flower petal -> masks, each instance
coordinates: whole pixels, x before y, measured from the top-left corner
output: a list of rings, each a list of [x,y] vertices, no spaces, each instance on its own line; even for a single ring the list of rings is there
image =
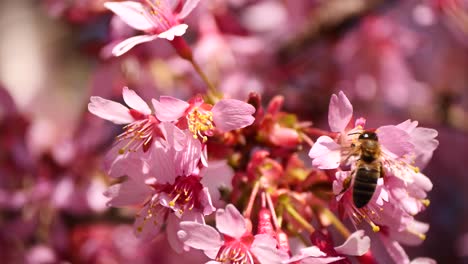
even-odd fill
[[[221,160],[217,161],[210,161],[210,166],[204,168],[199,172],[202,177],[201,183],[209,189],[210,195],[212,199],[215,204],[221,199],[221,196],[218,188],[222,187],[228,189],[232,188],[231,182],[234,175],[234,170],[228,165],[226,160]]]
[[[134,28],[138,30],[145,31],[155,28],[150,22],[144,15],[145,10],[141,3],[130,1],[124,1],[122,2],[108,2],[104,3],[105,7],[110,10],[122,19],[125,23]]]
[[[323,169],[335,169],[339,167],[341,160],[340,145],[335,142],[334,140],[327,136],[320,136],[314,144],[309,152],[309,156],[312,160],[312,166],[316,168]]]
[[[276,240],[268,235],[264,234],[259,234],[261,235],[256,235],[254,240],[251,246],[250,245],[250,250],[255,256],[261,264],[281,264],[283,260],[288,259],[288,253],[281,251],[276,248]]]
[[[341,90],[338,95],[333,94],[330,101],[329,107],[328,120],[331,131],[336,132],[343,132],[346,127],[350,121],[353,113],[353,109],[352,105],[344,93]]]
[[[135,46],[139,44],[151,41],[158,38],[158,36],[156,35],[139,35],[124,40],[118,44],[113,48],[112,53],[115,56],[120,56],[122,55],[131,49]]]
[[[245,220],[244,218],[234,205],[228,204],[225,209],[218,209],[216,213],[216,226],[219,231],[223,234],[227,235],[234,238],[241,238],[247,230]]]
[[[320,250],[317,246],[312,246],[310,247],[304,248],[300,250],[301,254],[302,254],[308,257],[321,257],[326,256],[326,254]]]
[[[189,105],[188,103],[182,100],[169,96],[161,96],[159,100],[160,101],[153,99],[152,102],[155,110],[155,114],[158,119],[163,122],[171,122],[176,121],[183,116]]]
[[[434,259],[428,258],[424,258],[420,257],[422,258],[417,258],[411,261],[410,264],[437,264],[437,263]]]
[[[439,141],[435,139],[437,137],[438,133],[436,130],[422,127],[417,127],[410,133],[411,139],[411,143],[413,143],[415,147],[414,151],[416,156],[415,165],[422,169],[425,167],[431,158],[434,151],[439,145]]]
[[[184,251],[189,251],[189,246],[184,244],[183,240],[179,239],[178,233],[181,229],[179,224],[183,221],[197,222],[195,223],[205,224],[204,219],[202,214],[193,211],[189,211],[184,213],[180,219],[173,214],[169,214],[167,221],[166,229],[167,239],[172,249],[176,252],[180,254]]]
[[[136,152],[130,152],[126,151],[125,153],[121,154],[121,150],[128,144],[130,139],[122,140],[116,144],[106,153],[104,161],[104,167],[107,171],[108,174],[112,177],[121,177],[126,175],[134,178],[145,179],[148,171],[148,164],[143,161],[147,160],[149,153],[145,153],[141,150],[137,150]]]
[[[140,205],[144,203],[147,198],[151,195],[151,188],[142,182],[135,180],[129,177],[126,181],[120,184],[116,184],[109,187],[104,194],[105,196],[113,198],[107,202],[107,206],[119,207],[123,206],[136,205]]]
[[[187,143],[187,139],[186,134],[172,123],[168,122],[162,122],[159,126],[166,140],[170,147],[177,151],[181,151],[186,145]]]
[[[393,125],[385,126],[378,127],[377,132],[379,143],[392,153],[399,157],[400,157],[413,151],[414,145],[410,141],[410,135],[405,131]]]
[[[213,206],[211,197],[207,187],[204,187],[200,193],[200,203],[203,209],[202,208],[203,215],[209,215],[217,209]]]
[[[112,122],[116,124],[127,124],[133,122],[134,120],[130,114],[129,109],[121,104],[116,102],[112,101],[96,96],[92,96],[88,105],[88,110],[95,115],[99,117],[107,120]]]
[[[134,225],[135,231],[136,236],[144,240],[151,240],[155,238],[159,234],[164,223],[165,209],[158,205],[154,206],[151,202],[148,202],[141,210],[139,214],[136,217]]]
[[[124,87],[123,90],[123,98],[126,104],[132,108],[146,115],[147,115],[151,114],[151,110],[148,105],[141,97],[137,95],[135,91],[128,88],[129,87]]]
[[[410,133],[418,126],[418,122],[416,121],[412,121],[409,119],[395,126],[406,131],[409,133]]]
[[[303,259],[300,263],[303,264],[324,264],[333,263],[338,261],[344,259],[344,257],[324,257],[316,258],[311,257]]]
[[[413,182],[408,188],[413,197],[420,199],[425,199],[427,195],[426,191],[427,192],[431,191],[433,187],[433,183],[431,181],[428,177],[421,173],[415,173],[413,177]]]
[[[341,246],[335,247],[335,250],[339,253],[346,255],[357,256],[361,256],[367,252],[369,250],[370,246],[370,239],[368,236],[364,236],[364,230],[359,230],[351,234],[348,238]]]
[[[184,243],[186,245],[193,248],[203,250],[208,257],[214,259],[219,249],[223,244],[220,235],[213,227],[206,225],[194,222],[184,221],[180,223],[180,230],[177,234],[178,236]]]
[[[410,135],[411,139],[411,143],[414,144],[415,150],[414,148],[415,159],[414,161],[416,166],[422,169],[426,166],[429,160],[431,159],[433,152],[437,147],[439,143],[435,138],[437,137],[438,133],[436,130],[422,127],[417,127],[418,123],[417,121],[407,120],[397,125],[397,127],[405,131]]]
[[[190,132],[191,131],[185,130],[186,137],[185,135],[186,141],[185,146],[182,150],[175,153],[174,161],[177,166],[175,167],[177,175],[183,175],[187,176],[193,173],[197,167],[198,163],[199,163],[202,151],[202,146],[199,140],[195,139]]]
[[[255,108],[251,105],[242,101],[233,99],[223,99],[214,105],[212,109],[213,116],[213,120],[217,129],[218,129],[222,132],[225,132],[245,127],[251,125],[255,120],[253,116],[252,116],[255,112]]]
[[[391,234],[391,238],[405,245],[407,245],[414,246],[419,245],[424,241],[425,235],[429,229],[429,224],[425,223],[414,220],[407,224],[406,229],[402,231],[392,232]]]
[[[410,262],[408,256],[404,250],[399,243],[395,241],[390,239],[384,235],[380,235],[381,241],[382,241],[385,248],[392,259],[393,259],[394,263],[408,264]]]
[[[280,146],[287,147],[296,147],[299,142],[299,138],[300,138],[298,133],[297,130],[290,128],[285,127],[281,127],[277,124],[276,123],[269,137],[272,143]]]
[[[152,166],[152,172],[151,172],[159,183],[173,183],[176,177],[176,166],[174,161],[173,154],[170,150],[166,150],[159,146],[153,144],[152,150],[153,148],[152,157],[151,155],[152,161],[151,159],[152,164],[157,164],[157,166]]]
[[[188,27],[188,25],[186,24],[180,24],[175,26],[174,26],[163,32],[159,34],[158,33],[158,38],[161,38],[166,39],[170,41],[174,40],[175,37],[184,35]]]
[[[255,238],[251,246],[250,250],[255,256],[259,260],[260,264],[281,264],[283,260],[289,259],[286,252],[281,251],[276,248],[276,240],[266,234],[259,234],[254,236]]]
[[[177,233],[180,229],[180,219],[173,214],[169,214],[167,221],[166,229],[167,237],[169,244],[174,251],[179,254],[183,252],[184,250],[184,244],[179,238],[177,234]],[[187,250],[185,251],[188,251],[188,247]]]
[[[193,9],[197,6],[200,0],[186,0],[183,7],[182,8],[181,12],[179,13],[178,18],[182,19],[184,18],[191,13]]]

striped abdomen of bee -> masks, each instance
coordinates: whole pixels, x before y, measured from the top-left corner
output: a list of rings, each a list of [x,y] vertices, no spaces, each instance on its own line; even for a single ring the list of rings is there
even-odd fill
[[[361,160],[357,164],[353,186],[353,200],[354,204],[357,208],[361,208],[365,206],[371,199],[375,191],[378,179],[381,177],[382,170],[380,161],[378,160],[368,163]]]

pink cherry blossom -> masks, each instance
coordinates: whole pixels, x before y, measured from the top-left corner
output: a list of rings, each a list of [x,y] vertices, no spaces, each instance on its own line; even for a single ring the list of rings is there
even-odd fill
[[[199,173],[198,165],[201,158],[201,143],[186,132],[186,143],[181,151],[177,151],[164,141],[155,142],[148,159],[142,159],[138,157],[130,157],[118,164],[127,168],[127,178],[121,183],[111,186],[105,194],[112,199],[107,203],[112,206],[125,206],[132,205],[143,206],[137,216],[134,224],[137,236],[146,239],[152,239],[160,232],[163,225],[167,223],[168,240],[176,251],[183,251],[183,245],[175,235],[180,221],[195,221],[203,224],[205,215],[209,215],[215,210],[211,201],[210,190],[200,182],[203,175]],[[217,190],[222,183],[212,183],[210,187]]]
[[[357,162],[359,158],[359,153],[353,155],[352,145],[359,145],[359,135],[365,131],[363,127],[365,123],[362,118],[358,119],[353,129],[348,124],[352,117],[352,107],[344,94],[340,92],[340,96],[333,96],[330,103],[329,123],[332,130],[340,133],[336,139],[325,136],[319,137],[309,152],[309,156],[313,159],[312,165],[320,169],[337,169],[333,186],[333,191],[336,196],[337,204],[342,216],[349,218],[356,224],[363,220],[370,224],[375,232],[384,228],[387,234],[415,243],[424,239],[427,229],[420,229],[410,225],[414,222],[414,216],[426,208],[429,202],[426,198],[426,193],[432,189],[432,182],[414,166],[415,162],[424,166],[439,142],[434,137],[438,134],[435,130],[417,127],[417,122],[406,121],[396,126],[392,125],[382,126],[375,130],[381,150],[379,160],[382,166],[384,177],[378,180],[371,200],[362,208],[356,208],[352,197],[353,181]],[[345,189],[345,181],[349,188]]]
[[[416,128],[417,123],[412,123],[407,121],[396,126],[391,125],[379,127],[375,130],[378,136],[378,141],[382,148],[382,162],[386,170],[391,172],[394,175],[408,181],[412,181],[414,173],[410,171],[419,170],[412,165],[418,160],[423,166],[439,143],[435,138],[438,134],[434,129]],[[362,118],[357,119],[356,123],[354,128],[345,128],[352,117],[352,107],[344,94],[341,92],[339,97],[335,95],[331,99],[329,111],[333,113],[329,115],[329,120],[330,126],[335,132],[339,130],[340,134],[336,140],[326,136],[319,137],[311,149],[308,156],[312,158],[312,165],[317,168],[322,169],[335,169],[343,165],[352,163],[356,160],[347,156],[347,152],[351,145],[357,141],[359,135],[364,131]]]
[[[144,32],[146,34],[131,37],[121,42],[114,47],[112,52],[115,56],[119,56],[125,53],[135,46],[139,44],[151,41],[160,38],[166,39],[172,41],[174,38],[182,36],[186,32],[188,25],[180,22],[198,5],[199,0],[184,0],[182,8],[179,11],[179,1],[160,0],[156,1],[152,0],[147,0],[142,3],[130,1],[116,2],[106,2],[104,5],[118,16],[131,27]]]
[[[158,127],[159,121],[152,115],[152,111],[146,102],[132,90],[127,87],[123,87],[123,98],[126,104],[131,107],[130,109],[119,103],[96,96],[92,96],[88,105],[88,110],[95,115],[102,118],[117,124],[126,124],[125,128],[125,132],[118,136],[118,141],[125,141],[125,145],[121,148],[120,152],[128,151],[135,151],[142,147],[144,151],[148,150],[154,138],[161,135],[160,129]]]
[[[251,125],[254,120],[253,114],[255,113],[255,108],[251,105],[242,101],[233,99],[222,99],[213,106],[204,102],[203,98],[197,96],[188,102],[183,101],[169,96],[161,96],[159,101],[154,99],[152,101],[156,112],[155,113],[159,120],[169,122],[177,122],[181,128],[188,128],[193,134],[195,138],[199,137],[206,142],[208,136],[212,135],[214,129],[224,132],[242,128]]]
[[[246,220],[232,204],[228,204],[225,209],[218,209],[216,216],[216,224],[217,230],[213,227],[194,222],[183,222],[180,224],[181,230],[178,235],[185,245],[193,248],[202,250],[209,258],[215,260],[208,263],[242,263],[255,264],[253,263],[270,264],[281,263],[287,256],[276,248],[276,240],[268,235],[262,234],[253,236],[247,228]]]

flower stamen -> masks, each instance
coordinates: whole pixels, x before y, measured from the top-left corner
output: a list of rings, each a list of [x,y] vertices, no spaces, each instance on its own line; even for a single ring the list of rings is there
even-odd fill
[[[124,129],[125,131],[116,138],[117,142],[125,140],[129,140],[126,145],[118,150],[119,154],[123,154],[126,152],[136,152],[142,146],[145,153],[151,145],[155,131],[159,122],[156,118],[152,116],[148,116],[146,119],[138,120],[125,126]]]
[[[214,129],[213,120],[213,115],[211,111],[201,110],[197,107],[195,107],[187,116],[189,130],[191,131],[195,139],[199,138],[198,137],[202,138],[203,142],[206,142],[207,140],[206,132],[210,133],[209,132]]]

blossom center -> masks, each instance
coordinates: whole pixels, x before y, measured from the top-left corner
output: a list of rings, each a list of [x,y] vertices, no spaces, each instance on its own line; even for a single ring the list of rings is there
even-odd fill
[[[193,110],[188,113],[187,117],[189,130],[191,131],[196,139],[199,137],[203,139],[203,143],[207,141],[207,137],[206,134],[208,134],[212,131],[214,127],[213,122],[213,115],[211,111],[204,110],[197,107],[196,106]]]
[[[171,12],[170,7],[166,6],[161,0],[151,1],[153,0],[145,0],[148,6],[147,5],[149,15],[148,18],[156,25],[154,34],[155,33],[157,34],[167,30],[168,29],[174,24],[176,24],[174,20],[171,16]]]
[[[222,263],[237,264],[253,264],[254,262],[252,255],[249,250],[248,246],[244,244],[240,241],[232,241],[232,242],[224,244],[219,250],[215,260]]]
[[[159,122],[154,116],[150,115],[145,118],[140,120],[137,120],[125,126],[124,129],[125,131],[117,137],[117,141],[128,140],[127,144],[119,150],[120,155],[126,152],[136,152],[141,146],[145,152],[150,148],[153,138],[155,134],[161,134],[157,126]]]
[[[169,193],[169,205],[172,209],[176,210],[181,214],[187,210],[191,210],[198,205],[199,201],[199,194],[203,187],[200,182],[201,178],[197,176],[178,176],[176,180]]]

